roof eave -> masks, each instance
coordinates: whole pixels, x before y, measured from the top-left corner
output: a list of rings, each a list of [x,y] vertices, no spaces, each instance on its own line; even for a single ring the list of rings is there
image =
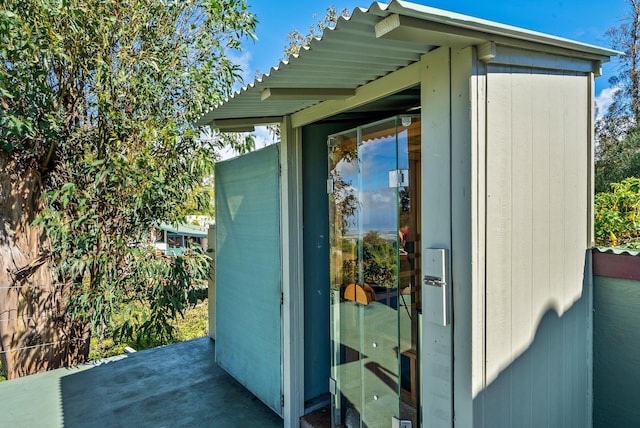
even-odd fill
[[[399,61],[397,67],[379,71],[384,72],[370,77],[374,80],[415,62],[417,57],[438,46],[463,47],[491,43],[544,53],[559,55],[594,62],[594,68],[599,70],[599,66],[620,52],[549,35],[398,0],[388,4],[372,3],[368,9],[356,8],[350,18],[340,18],[334,29],[325,30],[322,38],[314,39],[309,47],[302,49],[299,55],[281,63],[267,74],[235,93],[229,98],[208,111],[196,122],[197,126],[220,126],[231,120],[234,124],[251,125],[265,124],[265,116],[270,120],[281,121],[282,117],[304,110],[326,100],[326,94],[344,96],[372,80],[352,78],[354,70],[364,70],[362,63],[345,63],[353,58],[335,50],[336,41],[342,39],[346,48],[352,48],[351,55],[366,55],[361,50],[356,50],[363,40],[377,44],[378,50],[386,47],[387,53],[401,57],[392,47],[413,50],[405,55],[406,61]],[[319,78],[300,79],[310,70],[315,71],[328,63],[340,65],[341,60],[348,67],[351,78],[346,78],[347,71],[327,72]],[[297,99],[291,96],[277,98],[263,95],[275,88],[289,90],[288,96],[297,91],[302,95]],[[379,66],[379,62],[372,59],[371,65]],[[345,78],[336,80],[335,75]]]

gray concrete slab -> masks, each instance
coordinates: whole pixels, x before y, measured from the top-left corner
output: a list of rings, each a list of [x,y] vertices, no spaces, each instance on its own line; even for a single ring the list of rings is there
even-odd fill
[[[280,418],[214,362],[215,343],[207,337],[152,349],[66,369],[61,369],[0,383],[0,425],[14,428],[51,427],[233,427],[282,427],[284,422]]]

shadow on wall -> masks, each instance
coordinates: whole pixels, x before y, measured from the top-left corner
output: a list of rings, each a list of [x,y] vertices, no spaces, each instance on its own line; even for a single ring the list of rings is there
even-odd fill
[[[474,398],[475,427],[556,427],[561,428],[590,426],[591,416],[591,342],[590,263],[586,262],[581,297],[560,315],[553,309],[548,309],[538,324],[533,340],[523,353],[514,356],[512,363],[500,371],[499,375]]]

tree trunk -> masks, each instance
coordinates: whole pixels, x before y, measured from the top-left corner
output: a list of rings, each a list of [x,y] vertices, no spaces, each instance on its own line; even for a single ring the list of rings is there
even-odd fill
[[[631,81],[631,105],[633,112],[636,126],[640,124],[640,72],[638,63],[640,54],[640,0],[630,0],[630,4],[632,8],[631,25],[628,43],[628,53],[630,62],[629,77]]]
[[[40,195],[42,187],[39,172],[32,170],[16,173],[8,153],[0,151],[0,360],[4,374],[9,379],[83,362],[87,359],[91,332],[89,326],[72,321],[65,311],[68,287],[56,281],[52,267],[49,262],[48,242],[40,227],[32,227],[31,223],[37,216],[41,208]]]

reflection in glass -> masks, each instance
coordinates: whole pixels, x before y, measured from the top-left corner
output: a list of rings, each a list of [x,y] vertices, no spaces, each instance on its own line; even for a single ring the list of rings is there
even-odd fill
[[[415,408],[417,401],[417,313],[419,302],[416,245],[419,221],[420,123],[417,117],[396,117],[331,136],[328,140],[330,185],[330,242],[331,246],[330,269],[332,296],[331,314],[332,376],[338,384],[332,407],[333,426],[347,426],[388,427],[392,417],[417,420]]]

